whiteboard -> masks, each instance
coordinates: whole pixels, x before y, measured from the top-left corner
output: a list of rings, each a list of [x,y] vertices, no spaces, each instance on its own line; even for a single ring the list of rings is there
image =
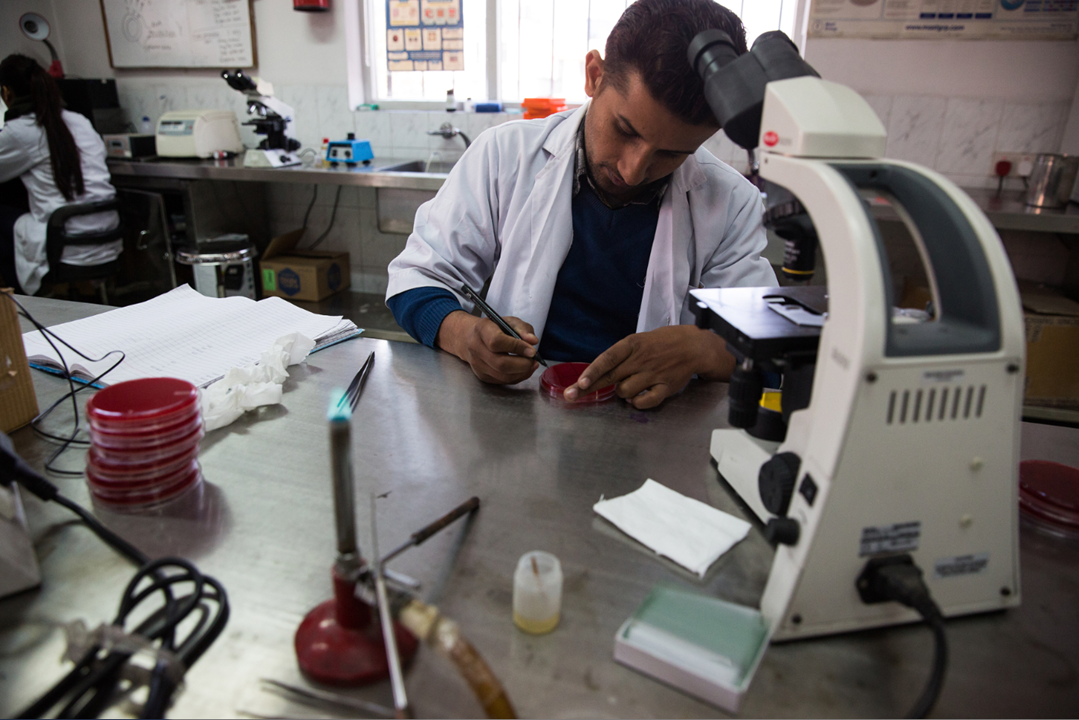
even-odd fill
[[[206,67],[219,68],[253,67],[256,63],[252,27],[250,0],[101,0],[111,63],[114,68]]]

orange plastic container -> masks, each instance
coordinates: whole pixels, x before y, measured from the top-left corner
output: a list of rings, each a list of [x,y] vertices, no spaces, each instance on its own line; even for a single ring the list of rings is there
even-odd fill
[[[565,98],[526,98],[522,101],[521,106],[524,111],[524,119],[538,119],[547,117],[566,108]]]

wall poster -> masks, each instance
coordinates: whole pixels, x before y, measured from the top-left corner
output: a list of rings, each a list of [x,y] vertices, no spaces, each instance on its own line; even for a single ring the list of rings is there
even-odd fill
[[[464,44],[462,0],[386,0],[387,24],[387,55],[389,71],[464,71]]]
[[[812,0],[808,30],[809,37],[879,38],[892,39],[1003,39],[1028,40],[1073,40],[1079,37],[1079,0]]]

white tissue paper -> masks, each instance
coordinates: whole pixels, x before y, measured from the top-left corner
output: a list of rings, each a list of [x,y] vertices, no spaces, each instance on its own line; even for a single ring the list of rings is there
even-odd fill
[[[277,339],[269,350],[263,352],[259,361],[246,367],[230,369],[224,377],[205,388],[201,394],[201,409],[204,426],[207,432],[229,425],[248,410],[261,406],[280,403],[282,395],[282,384],[288,376],[287,367],[302,362],[315,346],[315,342],[299,333],[291,333]]]
[[[593,510],[632,537],[656,552],[702,577],[712,563],[748,534],[750,523],[683,495],[648,478],[639,490],[617,498],[606,500],[602,499],[593,506]]]

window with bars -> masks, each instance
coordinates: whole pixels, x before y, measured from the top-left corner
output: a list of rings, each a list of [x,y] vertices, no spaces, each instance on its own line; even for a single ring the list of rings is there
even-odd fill
[[[365,10],[370,67],[367,77],[369,101],[444,101],[448,90],[453,88],[456,100],[495,100],[513,104],[527,97],[560,97],[571,103],[584,102],[584,57],[591,48],[603,51],[607,36],[631,0],[462,0],[462,11],[465,22],[465,71],[388,72],[386,58],[385,0],[361,0],[369,4]],[[808,0],[725,0],[720,3],[738,14],[746,26],[749,45],[761,33],[778,29],[795,38],[796,23]],[[497,58],[488,58],[488,38],[497,37]]]

